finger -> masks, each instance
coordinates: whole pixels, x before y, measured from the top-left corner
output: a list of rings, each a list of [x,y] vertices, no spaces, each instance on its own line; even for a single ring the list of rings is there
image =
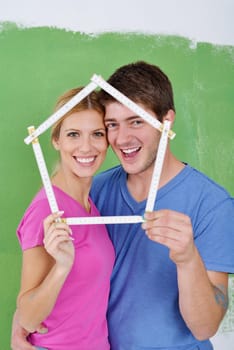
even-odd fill
[[[147,221],[150,220],[155,220],[159,219],[163,217],[167,217],[169,216],[176,219],[187,222],[187,221],[189,218],[188,216],[184,214],[173,210],[163,209],[161,210],[149,212],[145,212],[144,217]]]
[[[55,213],[53,213],[45,218],[43,222],[44,227],[44,231],[47,230],[50,225],[61,217],[64,213],[64,211],[59,211]]]
[[[57,235],[65,234],[69,236],[70,235],[72,235],[72,232],[70,228],[67,224],[63,223],[54,223],[48,228],[47,232],[45,232],[44,236],[47,240],[48,239]]]
[[[44,334],[48,333],[48,328],[47,328],[42,324],[40,324],[36,329],[37,332],[41,334]]]
[[[167,240],[176,243],[176,242],[180,244],[185,245],[189,244],[193,238],[193,233],[192,229],[190,225],[181,224],[177,226],[174,222],[172,226],[173,227],[163,226],[152,226],[147,228],[146,230],[146,234],[149,238],[154,240],[154,239],[161,242],[161,240]]]
[[[154,227],[146,230],[146,234],[149,236],[161,236],[173,240],[178,240],[179,234],[178,235],[178,231],[175,230],[167,227]]]
[[[70,233],[72,232],[69,226],[64,222],[55,222],[50,226],[54,228],[52,229],[60,230],[64,230],[68,232],[68,234],[72,234]]]
[[[155,235],[150,235],[150,234],[146,236],[152,241],[158,243],[167,247],[170,251],[172,250],[174,251],[181,250],[181,248],[179,242],[171,239],[165,236]]]
[[[63,237],[58,237],[49,245],[45,245],[45,248],[48,253],[52,256],[53,256],[55,260],[61,258],[61,254],[70,254],[73,252],[74,248],[73,244],[72,244],[70,236],[68,239],[63,239]]]
[[[59,234],[60,231],[63,231],[67,232],[68,235],[71,235],[72,233],[72,232],[69,226],[64,222],[54,222],[47,228],[49,229],[45,230],[44,235],[46,237],[48,237],[55,233]]]
[[[181,231],[191,228],[191,222],[189,217],[183,214],[171,211],[163,210],[165,211],[150,213],[144,216],[146,216],[146,221],[142,224],[142,228],[146,230],[154,228],[169,228],[178,232]]]
[[[47,248],[52,245],[54,246],[57,245],[61,242],[65,242],[73,240],[73,238],[69,236],[69,234],[67,231],[63,230],[55,230],[49,235],[45,236],[43,242],[46,248],[47,246]]]
[[[188,232],[184,231],[178,232],[172,229],[164,228],[159,228],[155,229],[150,229],[146,231],[146,234],[149,239],[155,242],[162,244],[166,246],[171,250],[176,251],[182,251],[186,250],[193,245],[194,245],[193,237],[192,233],[189,234]]]

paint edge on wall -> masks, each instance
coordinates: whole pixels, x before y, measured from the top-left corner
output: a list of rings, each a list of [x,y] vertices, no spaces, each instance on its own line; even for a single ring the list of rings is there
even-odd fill
[[[218,49],[223,47],[233,49],[234,45],[230,45],[217,43],[213,43],[208,41],[199,41],[193,38],[178,34],[174,33],[158,33],[147,31],[127,31],[122,30],[118,31],[112,30],[101,30],[94,32],[85,31],[79,30],[74,30],[61,26],[53,25],[47,26],[49,25],[41,25],[29,23],[16,22],[10,21],[2,21],[0,18],[0,33],[9,30],[16,29],[20,30],[24,30],[32,28],[42,28],[55,29],[62,30],[69,33],[80,33],[81,35],[88,36],[92,38],[97,38],[105,34],[117,34],[125,36],[138,35],[150,37],[157,36],[158,38],[163,37],[161,38],[170,37],[175,37],[183,39],[188,40],[190,49],[196,49],[198,44],[207,44],[212,46]]]

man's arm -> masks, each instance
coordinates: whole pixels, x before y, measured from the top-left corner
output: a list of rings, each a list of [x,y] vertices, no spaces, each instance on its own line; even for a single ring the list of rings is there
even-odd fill
[[[204,340],[211,337],[216,333],[228,307],[228,274],[226,273],[210,271],[206,271],[201,258],[197,250],[196,253],[190,263],[183,265],[177,267],[180,311],[187,325],[197,339]]]
[[[215,334],[226,312],[228,303],[227,291],[228,283],[228,274],[217,272],[206,271],[205,267],[194,242],[192,225],[189,217],[181,213],[169,210],[162,210],[145,214],[146,222],[141,225],[146,231],[147,236],[152,240],[168,247],[171,260],[177,265],[177,272],[180,310],[185,322],[195,337],[201,340],[209,338]]]
[[[16,310],[14,314],[12,323],[11,342],[11,349],[14,350],[36,350],[36,348],[30,344],[27,340],[27,337],[29,334],[26,330],[21,327],[18,320],[18,311]]]
[[[11,342],[11,346],[12,350],[36,350],[36,348],[27,341],[27,337],[30,333],[24,329],[19,323],[18,315],[18,311],[16,308],[15,314],[14,312],[12,323]],[[40,324],[37,328],[37,332],[41,334],[44,334],[48,332],[48,329],[42,324]]]

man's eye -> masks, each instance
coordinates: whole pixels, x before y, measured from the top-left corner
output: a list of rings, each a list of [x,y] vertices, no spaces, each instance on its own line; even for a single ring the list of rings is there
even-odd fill
[[[143,124],[143,120],[142,119],[139,119],[132,121],[132,123],[135,127],[136,126]]]
[[[107,129],[111,129],[115,128],[117,124],[115,123],[107,123],[106,126]]]

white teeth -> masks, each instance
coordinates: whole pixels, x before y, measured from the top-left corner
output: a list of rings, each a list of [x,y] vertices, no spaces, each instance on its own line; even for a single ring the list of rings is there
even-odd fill
[[[85,158],[80,158],[76,157],[76,160],[81,163],[90,163],[94,161],[95,157]]]
[[[122,150],[123,153],[129,154],[135,152],[140,148],[138,147],[136,148],[134,148]]]

